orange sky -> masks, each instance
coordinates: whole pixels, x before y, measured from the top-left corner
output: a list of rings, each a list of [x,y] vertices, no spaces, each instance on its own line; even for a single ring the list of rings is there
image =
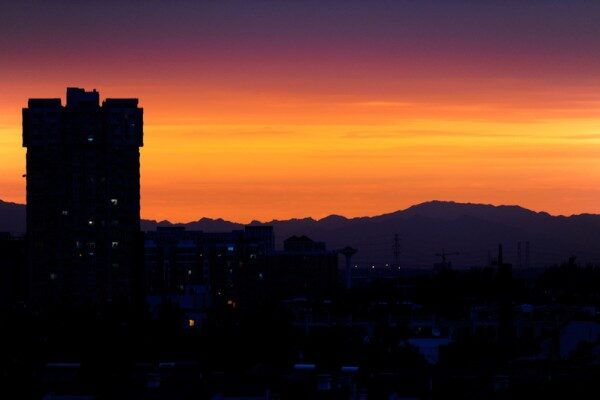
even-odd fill
[[[526,10],[517,15],[507,10],[453,8],[456,22],[447,21],[439,9],[391,9],[407,21],[418,14],[429,28],[424,36],[418,23],[401,33],[381,9],[365,15],[364,2],[342,12],[336,8],[326,9],[329,20],[322,21],[318,8],[294,28],[277,21],[292,21],[298,10],[277,7],[265,1],[270,8],[254,10],[253,17],[226,9],[177,9],[159,23],[174,28],[160,36],[139,39],[152,28],[153,8],[116,33],[101,29],[112,14],[95,11],[99,26],[91,26],[87,37],[68,34],[77,27],[60,25],[59,13],[45,18],[51,37],[37,36],[17,23],[21,10],[15,8],[0,44],[4,56],[0,62],[0,199],[23,203],[25,154],[20,142],[21,110],[29,97],[64,97],[66,86],[97,88],[103,97],[138,97],[145,110],[145,146],[142,150],[142,217],[186,222],[203,216],[220,217],[241,222],[309,216],[320,217],[333,213],[351,216],[380,214],[432,199],[520,205],[557,214],[600,212],[600,61],[593,45],[600,43],[584,8]],[[188,11],[196,12],[215,26],[169,21]],[[357,33],[351,28],[354,20],[364,24]],[[513,34],[502,34],[502,26],[511,27]],[[473,12],[488,22],[469,19]]]

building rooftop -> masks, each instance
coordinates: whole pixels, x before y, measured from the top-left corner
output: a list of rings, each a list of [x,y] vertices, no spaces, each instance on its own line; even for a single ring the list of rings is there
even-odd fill
[[[99,103],[99,92],[94,89],[88,92],[81,88],[68,87],[67,90],[67,107],[98,107]]]
[[[31,108],[53,108],[62,107],[61,99],[60,98],[56,98],[44,99],[39,98],[37,99],[29,99],[28,103],[28,107]]]
[[[108,98],[103,101],[102,105],[103,107],[112,108],[136,108],[138,105],[138,99],[134,98],[128,98],[118,99],[112,98]]]

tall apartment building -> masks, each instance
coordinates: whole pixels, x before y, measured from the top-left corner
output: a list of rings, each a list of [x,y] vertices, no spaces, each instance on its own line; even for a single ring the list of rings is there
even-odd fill
[[[66,106],[61,105],[61,99],[30,99],[27,108],[23,108],[23,146],[27,148],[26,162],[27,192],[27,233],[31,299],[34,305],[55,302],[104,304],[131,301],[133,277],[143,253],[140,229],[140,158],[139,147],[143,146],[143,109],[138,107],[138,99],[105,99],[100,106],[99,92],[67,87]]]

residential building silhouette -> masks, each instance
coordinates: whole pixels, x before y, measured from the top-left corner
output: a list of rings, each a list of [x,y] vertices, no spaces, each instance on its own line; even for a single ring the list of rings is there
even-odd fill
[[[143,144],[143,109],[138,107],[138,99],[105,99],[100,106],[99,92],[67,87],[66,106],[61,105],[61,99],[30,99],[27,108],[23,108],[23,146],[27,148],[26,162],[27,194],[27,238],[30,287],[30,301],[35,305],[62,303],[73,305],[89,302],[99,305],[115,302],[131,303],[133,277],[141,252],[140,223],[140,148]]]

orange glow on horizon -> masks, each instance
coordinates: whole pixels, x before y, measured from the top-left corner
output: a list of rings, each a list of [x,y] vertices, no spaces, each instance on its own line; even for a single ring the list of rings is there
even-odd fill
[[[349,98],[313,95],[230,93],[207,90],[204,97],[194,90],[187,96],[178,92],[123,88],[106,89],[86,83],[82,87],[97,87],[105,97],[138,96],[145,111],[145,145],[142,151],[142,217],[156,220],[189,221],[205,216],[244,222],[310,216],[320,218],[333,213],[349,216],[375,215],[404,208],[416,203],[434,199],[503,204],[516,204],[557,214],[600,212],[597,199],[600,194],[600,145],[598,103],[595,98],[582,105],[577,100],[567,101],[570,95],[576,99],[577,93],[566,94],[558,105],[548,103],[542,96],[525,107],[524,102],[534,100],[499,96],[494,103],[475,102],[468,99],[432,103],[366,95]],[[5,122],[0,127],[2,200],[24,202],[24,151],[20,146],[20,109],[29,97],[55,97],[63,93],[65,87],[53,86],[37,93],[26,87],[1,104],[0,114]]]
[[[145,146],[141,149],[142,217],[156,220],[188,221],[207,216],[242,222],[335,214],[361,216],[390,212],[432,199],[495,204],[514,204],[555,214],[600,213],[600,27],[596,19],[600,6],[593,2],[438,2],[373,1],[257,2],[232,0],[215,2],[145,2],[143,7],[131,2],[60,2],[60,6],[46,2],[5,2],[0,15],[0,200],[25,202],[25,150],[21,148],[21,109],[31,97],[64,97],[67,85],[99,90],[102,97],[138,97],[144,110]]]

